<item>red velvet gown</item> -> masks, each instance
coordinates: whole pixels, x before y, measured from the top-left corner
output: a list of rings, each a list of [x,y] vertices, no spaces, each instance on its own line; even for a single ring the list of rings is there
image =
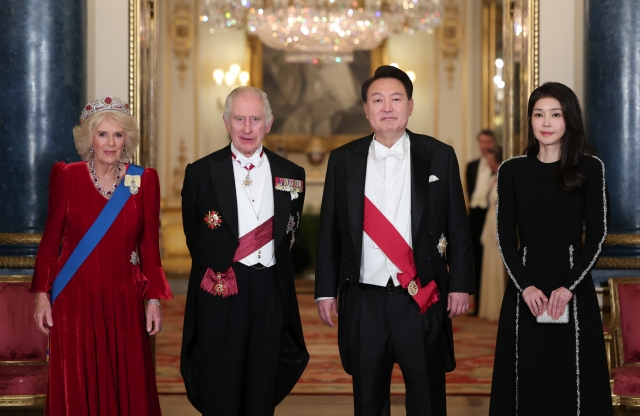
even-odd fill
[[[110,228],[52,305],[53,326],[50,337],[50,371],[45,414],[57,416],[118,415],[126,416],[161,415],[149,342],[146,330],[144,299],[170,299],[172,295],[162,268],[159,252],[159,179],[155,169],[144,169],[138,193],[130,197]],[[86,162],[66,164],[59,161],[51,170],[48,215],[36,261],[31,292],[50,292],[55,278],[82,237],[93,223],[108,201],[94,188]],[[134,252],[139,253],[138,265],[131,260]]]

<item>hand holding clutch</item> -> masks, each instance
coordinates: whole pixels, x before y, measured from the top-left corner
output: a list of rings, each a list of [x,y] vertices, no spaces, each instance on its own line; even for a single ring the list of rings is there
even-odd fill
[[[544,313],[540,316],[537,316],[536,319],[537,323],[547,323],[564,324],[569,322],[569,305],[565,303],[565,307],[563,312],[556,320],[549,315],[545,309]]]
[[[524,289],[522,293],[522,297],[525,302],[529,308],[532,314],[537,317],[542,315],[542,313],[547,310],[548,300],[542,291],[532,285]]]

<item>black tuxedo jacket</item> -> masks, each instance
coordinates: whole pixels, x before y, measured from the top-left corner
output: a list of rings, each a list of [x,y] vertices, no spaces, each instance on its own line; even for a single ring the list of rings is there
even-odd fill
[[[466,177],[466,181],[468,197],[470,201],[476,186],[478,170],[479,166],[480,158],[472,161],[467,164]]]
[[[445,303],[449,292],[475,293],[470,234],[458,163],[453,148],[431,137],[408,132],[410,140],[411,174],[411,226],[414,257],[418,274],[423,286],[434,279]],[[315,289],[315,297],[336,297],[349,280],[359,282],[363,239],[363,219],[366,166],[373,134],[340,147],[332,152],[329,159],[322,203],[318,247]],[[445,314],[442,320],[449,345],[445,347],[450,371],[454,363],[451,321]],[[439,254],[437,246],[442,233],[446,237],[448,244],[445,257]],[[430,174],[439,179],[429,183]],[[344,352],[341,347],[344,362]]]
[[[215,371],[215,369],[204,369],[199,366],[197,342],[197,331],[196,294],[207,267],[219,271],[226,271],[230,265],[238,245],[238,215],[235,182],[230,145],[187,166],[182,191],[182,212],[184,232],[192,263],[187,296],[181,357],[181,372],[184,379],[188,398],[196,408],[200,409],[200,373],[204,371]],[[283,334],[274,334],[273,337],[282,337],[282,351],[274,393],[274,405],[278,403],[291,391],[307,364],[309,356],[304,342],[294,284],[294,273],[290,253],[291,242],[294,234],[286,229],[292,216],[297,230],[304,203],[305,192],[300,193],[293,201],[289,192],[276,190],[274,186],[274,232],[275,254],[279,291],[279,300],[283,306]],[[265,153],[268,158],[273,180],[278,177],[305,181],[304,169],[264,148]],[[209,211],[216,211],[222,218],[222,223],[215,229],[210,229],[203,219]]]

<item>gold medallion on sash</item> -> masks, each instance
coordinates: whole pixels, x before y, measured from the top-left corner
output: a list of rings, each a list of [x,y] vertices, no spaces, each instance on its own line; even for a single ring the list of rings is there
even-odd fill
[[[408,292],[411,296],[415,296],[418,292],[419,289],[417,284],[415,280],[411,280],[407,288]]]

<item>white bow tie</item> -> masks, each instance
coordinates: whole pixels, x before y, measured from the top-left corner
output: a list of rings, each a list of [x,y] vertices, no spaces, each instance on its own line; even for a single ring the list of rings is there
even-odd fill
[[[259,165],[261,158],[261,153],[258,153],[251,156],[252,157],[247,157],[241,154],[235,155],[235,158],[242,168],[249,169],[251,169],[251,166],[255,167]]]
[[[378,147],[375,148],[375,153],[377,161],[383,160],[389,157],[393,157],[399,160],[403,160],[405,156],[404,154],[404,150],[403,146],[398,146],[395,150],[387,149],[382,149]]]

